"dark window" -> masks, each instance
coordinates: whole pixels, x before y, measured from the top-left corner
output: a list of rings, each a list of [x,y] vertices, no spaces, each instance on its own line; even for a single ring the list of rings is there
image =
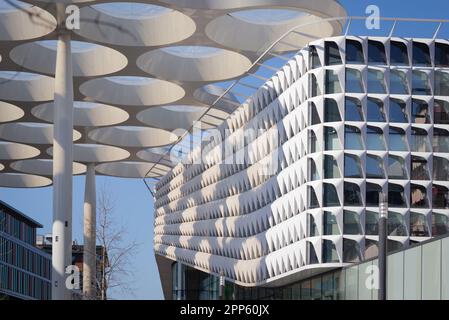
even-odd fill
[[[426,44],[418,42],[413,42],[413,65],[416,66],[432,66],[431,64],[430,51],[429,47]]]
[[[409,62],[407,46],[404,42],[391,41],[390,48],[391,55],[390,56],[390,60],[392,65],[409,65]]]
[[[407,229],[404,221],[404,217],[399,213],[389,211],[388,214],[388,223],[387,221],[388,229],[388,234],[391,236],[407,236]]]
[[[390,111],[389,109],[390,122],[407,123],[408,121],[406,110],[406,103],[403,101],[396,99],[390,99]]]
[[[339,110],[337,102],[333,99],[329,98],[325,98],[324,103],[324,115],[325,121],[323,122],[332,122],[341,121],[340,113]]]
[[[343,220],[344,224],[344,229],[343,233],[346,235],[356,235],[361,234],[360,217],[358,213],[352,211],[344,210]]]
[[[389,183],[388,188],[388,202],[389,206],[394,207],[405,207],[406,203],[404,195],[404,189],[401,185],[393,184]]]
[[[422,214],[414,212],[410,212],[410,235],[414,237],[426,237],[430,236],[429,234],[429,230],[426,216]]]
[[[383,113],[384,107],[383,103],[381,100],[373,98],[368,98],[367,101],[367,121],[378,122],[384,122],[386,121],[384,111]]]
[[[432,213],[432,236],[444,235],[445,234],[449,233],[449,217],[443,214],[436,213]]]
[[[441,100],[435,99],[434,102],[434,123],[437,124],[449,124],[449,102]]]
[[[412,99],[412,122],[415,123],[430,123],[429,110],[428,105],[425,101],[416,99]]]
[[[432,94],[430,85],[429,81],[429,77],[427,73],[420,71],[414,70],[412,74],[413,75],[412,94],[417,95],[430,95]]]
[[[343,239],[343,261],[346,262],[360,262],[362,259],[360,251],[360,247],[358,243],[356,241],[349,239],[344,238],[346,239]]]
[[[322,243],[323,243],[322,248],[323,252],[322,253],[322,262],[325,263],[339,262],[337,251],[334,243],[330,240],[323,240]]]
[[[448,181],[449,179],[449,160],[446,158],[434,156],[433,159],[433,179],[439,181]]]
[[[382,187],[376,184],[371,183],[367,183],[366,186],[366,206],[373,206],[378,207],[379,203],[379,195],[381,191],[382,193]]]
[[[311,209],[319,207],[319,203],[314,190],[313,187],[309,186],[308,189],[309,197],[309,209]]]
[[[310,46],[310,68],[313,69],[321,67],[321,62],[320,62],[317,50],[315,46]]]
[[[315,181],[320,179],[315,162],[312,158],[310,158],[308,159],[309,163],[309,181]]]
[[[326,64],[327,66],[334,65],[338,65],[342,64],[342,62],[340,54],[338,45],[334,42],[325,42],[325,58]]]
[[[365,62],[362,45],[359,41],[353,40],[348,40],[350,39],[346,40],[346,63],[351,64],[364,64]]]
[[[438,67],[449,67],[449,46],[448,44],[440,43],[436,42],[438,43],[435,43],[435,65]]]
[[[410,197],[411,207],[420,208],[428,208],[429,206],[427,196],[427,191],[425,187],[420,185],[415,184],[411,184],[411,190]]]
[[[350,97],[346,97],[345,102],[345,120],[348,121],[364,121],[362,107],[361,103],[358,99]]]
[[[429,175],[427,167],[427,160],[423,158],[415,156],[412,156],[411,161],[411,179],[414,180],[430,180]]]
[[[371,63],[383,64],[387,64],[386,59],[385,47],[384,44],[378,41],[369,40],[368,43],[368,61]]]
[[[327,179],[340,178],[340,176],[337,162],[332,155],[324,155],[324,161],[323,165],[324,173],[324,178]]]
[[[331,184],[325,183],[324,182],[323,193],[323,206],[325,207],[340,206],[340,204],[335,186]]]
[[[315,97],[316,96],[321,95],[321,93],[316,76],[312,73],[310,75],[310,87],[311,97]]]
[[[449,152],[449,132],[446,130],[439,128],[434,128],[433,139],[433,151],[436,152]]]
[[[365,218],[365,224],[366,228],[365,233],[367,235],[378,235],[378,213],[376,212],[370,211],[366,211]]]
[[[318,124],[322,122],[321,121],[314,102],[310,102],[309,105],[309,124],[312,125]]]
[[[449,189],[446,187],[434,184],[432,188],[432,192],[433,206],[434,209],[449,209]]]

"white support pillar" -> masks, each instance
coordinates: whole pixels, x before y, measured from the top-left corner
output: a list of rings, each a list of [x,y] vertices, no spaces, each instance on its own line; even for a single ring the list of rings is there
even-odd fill
[[[84,299],[92,300],[96,299],[96,197],[95,174],[95,163],[88,163],[87,168],[85,186],[84,211],[84,234],[83,257],[83,291]]]
[[[72,196],[73,136],[73,83],[70,33],[66,31],[64,26],[60,23],[59,28],[60,33],[58,38],[55,77],[54,106],[54,128],[53,151],[53,220],[52,269],[52,300],[68,300],[72,299],[71,292],[66,285],[66,267],[72,264]],[[58,20],[64,19],[65,7],[57,3]]]

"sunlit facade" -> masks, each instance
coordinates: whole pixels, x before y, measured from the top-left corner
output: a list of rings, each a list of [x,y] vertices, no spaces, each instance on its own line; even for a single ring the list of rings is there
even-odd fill
[[[223,152],[216,139],[201,149],[194,150],[189,157],[190,164],[179,164],[158,182],[155,197],[155,250],[157,254],[211,274],[224,274],[227,280],[241,286],[281,286],[340,267],[345,267],[377,256],[379,192],[388,194],[389,214],[388,218],[389,250],[399,250],[449,232],[449,42],[445,40],[340,36],[314,41],[304,48],[219,127],[221,133],[227,132],[234,158],[241,151],[245,160],[241,163],[225,164]],[[261,174],[261,163],[269,163],[274,172]],[[268,137],[271,131],[278,133],[276,144]],[[257,134],[248,140],[247,132],[257,128]],[[207,158],[207,162],[197,163],[200,156]]]

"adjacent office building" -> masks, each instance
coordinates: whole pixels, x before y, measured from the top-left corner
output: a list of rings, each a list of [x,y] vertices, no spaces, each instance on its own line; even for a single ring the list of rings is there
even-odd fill
[[[36,247],[36,228],[42,228],[42,225],[22,213],[4,202],[0,200],[0,299],[4,298],[9,299],[23,299],[27,300],[31,299],[46,300],[51,298],[51,256]]]
[[[375,264],[378,248],[378,208],[380,191],[388,195],[388,249],[395,254],[388,259],[397,263],[397,268],[389,272],[389,298],[435,298],[448,299],[448,268],[441,257],[448,257],[449,243],[444,237],[449,233],[449,43],[445,40],[342,36],[313,41],[298,53],[217,129],[221,137],[192,152],[187,159],[189,163],[179,164],[157,183],[155,197],[155,231],[154,244],[160,270],[171,270],[171,276],[163,279],[166,298],[184,299],[189,296],[185,274],[193,269],[216,278],[221,273],[234,288],[233,297],[272,298],[283,291],[275,288],[299,288],[299,294],[291,293],[283,298],[325,298],[359,299],[374,298],[377,293],[360,291],[363,282],[358,270],[363,263]],[[407,281],[398,272],[402,271],[420,275],[413,289],[404,287]],[[202,287],[194,286],[196,292],[214,291],[214,281]],[[332,284],[332,294],[323,294],[323,284]],[[319,292],[313,288],[314,279],[319,279]],[[428,264],[429,260],[440,269],[434,270]],[[258,294],[266,289],[274,294]],[[330,277],[328,282],[323,282],[323,277]],[[219,143],[226,140],[226,147]]]

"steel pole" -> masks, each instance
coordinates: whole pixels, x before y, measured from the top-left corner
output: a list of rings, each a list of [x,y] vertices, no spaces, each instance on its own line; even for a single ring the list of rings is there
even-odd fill
[[[378,224],[379,234],[379,243],[378,241],[379,249],[378,259],[379,275],[379,291],[378,300],[387,300],[387,236],[387,230],[388,208],[388,202],[387,197],[382,191],[379,196],[379,220]]]

